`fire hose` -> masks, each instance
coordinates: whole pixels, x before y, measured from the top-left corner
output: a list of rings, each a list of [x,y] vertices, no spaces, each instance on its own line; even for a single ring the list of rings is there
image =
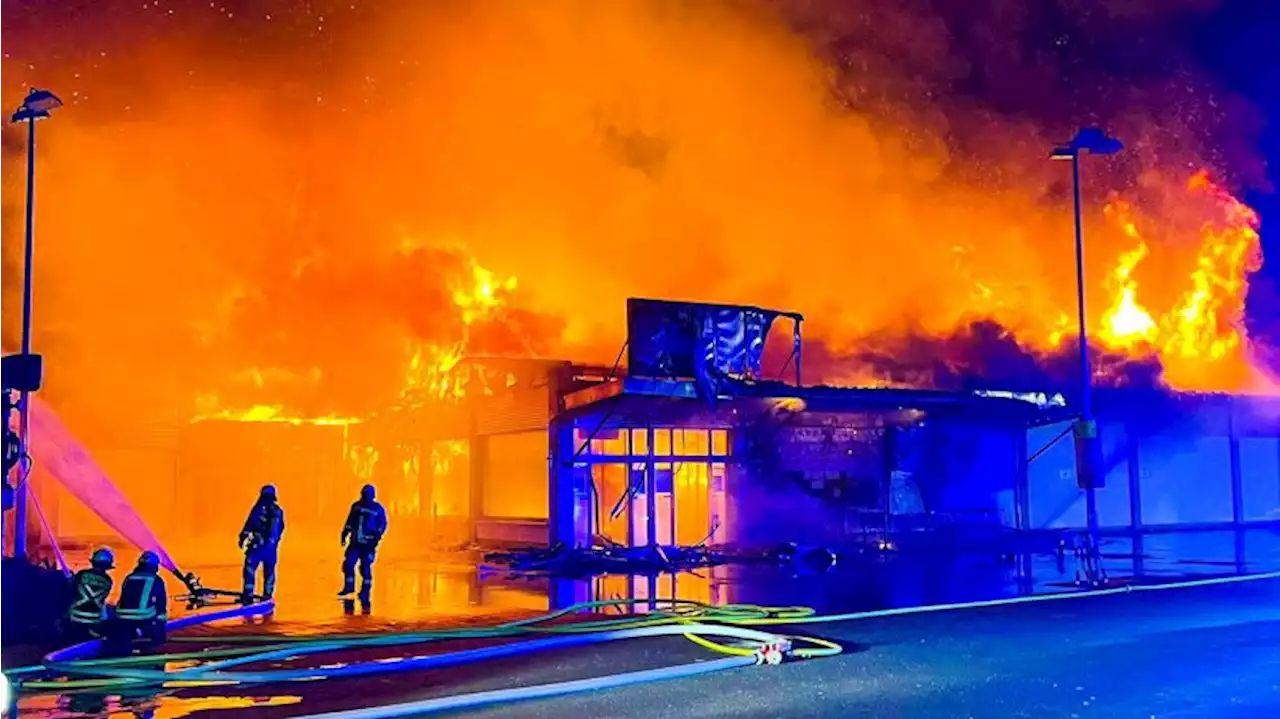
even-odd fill
[[[259,683],[352,677],[454,666],[484,660],[641,637],[682,635],[705,647],[730,656],[722,660],[535,686],[452,696],[407,703],[313,715],[313,719],[371,719],[477,707],[490,704],[582,692],[782,661],[840,654],[841,646],[816,638],[776,635],[749,627],[854,621],[861,619],[1064,600],[1265,580],[1280,579],[1278,572],[1169,583],[820,616],[804,607],[771,608],[746,605],[713,606],[685,600],[661,601],[665,609],[648,614],[562,624],[548,623],[576,613],[608,607],[648,604],[646,599],[588,602],[540,616],[489,627],[412,632],[311,637],[218,636],[217,642],[247,644],[206,651],[108,659],[79,659],[87,653],[74,647],[49,655],[44,666],[15,670],[10,676],[57,673],[69,677],[92,677],[87,679],[23,681],[19,691],[64,691],[75,688],[157,684],[193,685]],[[314,668],[255,671],[225,671],[233,667],[348,649],[392,646],[445,640],[516,638],[533,634],[552,635],[528,640],[452,652]],[[267,610],[261,604],[220,613],[191,616],[170,624],[171,628],[258,612]],[[216,658],[224,659],[174,671],[122,668],[127,666]],[[737,646],[712,641],[709,636],[729,637],[747,643]],[[177,637],[173,641],[209,641],[205,639]]]
[[[706,649],[775,664],[784,657],[803,658],[834,655],[842,651],[838,645],[814,638],[789,638],[732,625],[753,620],[799,618],[813,613],[804,608],[710,607],[692,602],[670,602],[672,609],[647,616],[632,616],[548,626],[547,622],[583,611],[636,603],[629,601],[588,602],[545,615],[491,627],[317,638],[283,637],[287,640],[261,646],[262,637],[229,637],[233,640],[257,640],[258,646],[228,647],[214,650],[111,658],[85,658],[99,646],[92,641],[50,654],[42,666],[17,669],[9,674],[15,677],[56,674],[87,679],[54,680],[38,678],[19,682],[20,691],[51,691],[176,682],[187,684],[260,683],[346,677],[446,666],[542,650],[648,636],[683,635]],[[372,662],[325,669],[297,669],[254,672],[227,672],[231,667],[346,649],[395,646],[453,639],[499,639],[544,635],[534,640],[451,653]],[[195,615],[170,623],[170,629],[270,610],[268,605],[252,605],[212,614]],[[176,671],[136,670],[125,666],[233,657]],[[727,645],[706,638],[719,635],[750,642],[747,647]],[[175,641],[191,640],[176,636]]]

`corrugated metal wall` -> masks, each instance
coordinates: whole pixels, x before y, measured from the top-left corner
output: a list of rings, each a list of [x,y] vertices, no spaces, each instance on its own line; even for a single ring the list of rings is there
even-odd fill
[[[1106,475],[1106,488],[1097,491],[1099,522],[1102,527],[1167,527],[1221,524],[1280,519],[1280,403],[1260,399],[1213,397],[1152,398],[1137,396],[1127,406],[1115,404],[1100,411],[1099,432]],[[1076,460],[1070,434],[1027,467],[1029,528],[1079,528],[1086,524],[1084,494],[1076,487]],[[1028,451],[1033,453],[1070,427],[1068,423],[1036,428],[1028,432]]]

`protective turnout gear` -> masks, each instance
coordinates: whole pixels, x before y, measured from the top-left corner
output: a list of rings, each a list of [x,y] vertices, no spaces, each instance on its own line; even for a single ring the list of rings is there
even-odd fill
[[[344,585],[340,595],[350,595],[355,589],[355,570],[358,563],[362,580],[360,596],[368,599],[372,583],[372,569],[377,547],[388,527],[386,512],[382,505],[375,501],[375,488],[371,485],[365,485],[362,489],[360,499],[352,505],[341,534],[341,541],[346,547],[343,564]]]
[[[268,599],[272,597],[275,585],[279,543],[285,530],[284,510],[277,504],[275,486],[267,485],[262,488],[258,501],[250,511],[240,534],[240,546],[246,551],[243,569],[243,597],[247,602],[254,595],[257,570],[260,565],[263,569],[264,588],[263,595]]]
[[[112,579],[106,570],[112,566],[108,560],[104,567],[98,554],[106,550],[98,550],[93,556],[93,568],[81,570],[74,575],[72,585],[72,597],[66,618],[68,631],[73,635],[73,639],[86,639],[101,634],[109,617],[107,600],[114,584]]]
[[[133,640],[139,633],[155,644],[164,643],[166,635],[165,627],[167,620],[167,593],[163,579],[158,575],[159,557],[153,552],[143,552],[135,570],[126,577],[123,583],[110,638],[113,653],[128,654]]]

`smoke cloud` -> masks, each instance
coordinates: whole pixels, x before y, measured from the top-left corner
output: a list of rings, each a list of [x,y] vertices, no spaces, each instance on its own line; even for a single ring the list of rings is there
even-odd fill
[[[105,426],[131,416],[189,416],[197,397],[213,392],[242,404],[281,403],[309,412],[360,413],[395,399],[415,343],[449,343],[465,335],[483,351],[610,361],[623,339],[624,298],[635,295],[773,305],[805,312],[808,332],[830,354],[887,375],[929,377],[909,365],[925,341],[1025,348],[994,359],[960,351],[960,360],[1003,365],[1014,375],[1044,373],[1043,348],[1075,304],[1067,171],[1044,156],[1079,124],[1101,124],[1127,141],[1125,156],[1085,163],[1090,208],[1086,270],[1100,315],[1103,279],[1130,242],[1100,217],[1101,200],[1120,190],[1154,223],[1151,258],[1136,275],[1153,306],[1172,306],[1194,268],[1203,216],[1184,200],[1185,177],[1202,166],[1235,183],[1254,182],[1260,167],[1251,150],[1257,120],[1235,99],[1218,94],[1175,50],[1176,29],[1212,4],[1078,1],[1030,6],[1002,0],[956,3],[920,0],[421,2],[273,1],[140,10],[136,3],[38,4],[5,8],[4,100],[14,107],[28,84],[55,88],[70,102],[40,130],[36,341],[49,363],[48,397],[73,426]],[[21,141],[5,133],[5,341],[17,331],[11,280],[20,251]],[[475,325],[460,321],[451,288],[472,280],[471,258],[500,276],[519,278],[506,311]]]

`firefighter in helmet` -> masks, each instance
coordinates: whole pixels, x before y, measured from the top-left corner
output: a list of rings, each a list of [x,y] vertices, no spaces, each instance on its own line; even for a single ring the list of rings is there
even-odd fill
[[[140,634],[155,645],[162,644],[166,638],[167,608],[167,593],[163,578],[159,576],[160,558],[156,552],[148,550],[140,555],[137,566],[123,581],[110,636],[111,647],[114,654],[126,654],[130,652],[133,640]]]
[[[242,601],[248,603],[253,600],[258,565],[263,567],[263,597],[270,600],[274,593],[279,546],[285,527],[285,519],[283,510],[278,503],[276,490],[273,485],[266,485],[261,488],[259,497],[247,517],[239,537],[239,545],[245,552],[243,571],[243,584]]]
[[[91,567],[75,573],[72,583],[72,597],[66,618],[66,628],[73,642],[103,636],[109,615],[107,601],[114,584],[108,570],[114,569],[114,556],[110,549],[103,547],[94,551],[90,561]]]
[[[343,564],[344,584],[339,596],[348,596],[355,591],[355,568],[359,563],[362,582],[359,597],[366,602],[369,598],[372,582],[372,569],[377,547],[387,529],[388,524],[386,512],[382,505],[375,500],[375,489],[372,484],[362,487],[360,499],[352,504],[341,534],[341,543],[346,547]]]

